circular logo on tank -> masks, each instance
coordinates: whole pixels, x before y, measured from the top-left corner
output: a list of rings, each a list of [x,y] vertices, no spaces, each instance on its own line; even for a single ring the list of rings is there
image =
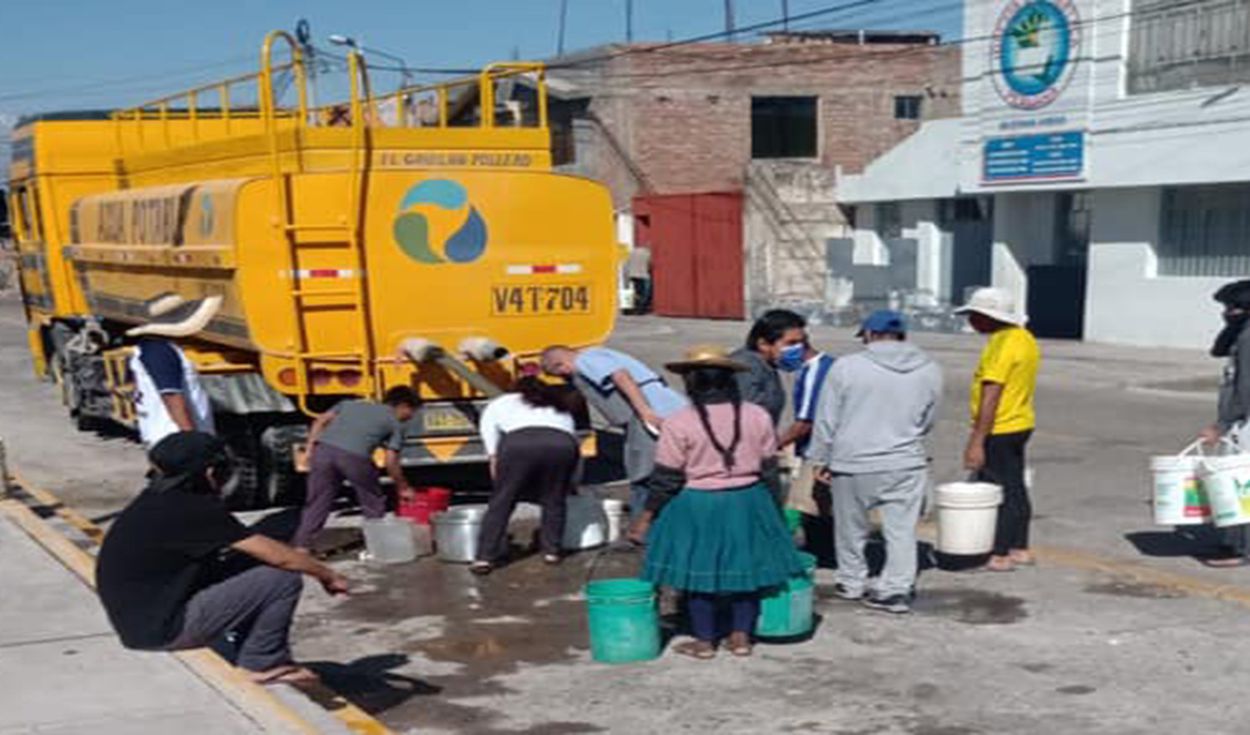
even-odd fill
[[[992,76],[999,95],[1012,107],[1029,110],[1044,108],[1054,102],[1070,82],[1077,65],[1081,36],[1081,24],[1076,6],[1071,0],[1016,0],[1008,3],[1000,15],[994,32],[991,53]]]
[[[398,212],[393,224],[393,235],[401,250],[414,261],[427,264],[454,263],[468,263],[478,260],[486,250],[488,235],[485,221],[475,206],[470,202],[466,189],[457,182],[444,179],[431,179],[417,183],[408,189],[398,205]]]

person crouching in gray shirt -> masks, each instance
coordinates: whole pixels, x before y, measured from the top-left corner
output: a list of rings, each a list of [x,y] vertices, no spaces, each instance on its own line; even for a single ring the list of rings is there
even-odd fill
[[[880,310],[867,317],[858,335],[866,345],[866,350],[838,360],[830,370],[817,411],[809,460],[821,468],[820,476],[830,484],[836,529],[835,537],[838,565],[835,592],[842,599],[861,600],[869,607],[894,613],[909,613],[918,566],[916,530],[928,482],[926,438],[935,421],[942,391],[942,375],[939,366],[922,350],[906,341],[906,320],[900,313]],[[868,567],[864,548],[870,532],[869,511],[877,507],[881,511],[887,561],[874,590],[867,590]]]

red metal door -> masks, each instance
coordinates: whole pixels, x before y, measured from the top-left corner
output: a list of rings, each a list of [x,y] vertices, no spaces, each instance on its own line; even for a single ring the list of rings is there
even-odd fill
[[[634,201],[637,244],[651,247],[654,285],[654,311],[660,316],[739,319],[744,317],[742,225],[742,193],[700,193],[638,197]]]

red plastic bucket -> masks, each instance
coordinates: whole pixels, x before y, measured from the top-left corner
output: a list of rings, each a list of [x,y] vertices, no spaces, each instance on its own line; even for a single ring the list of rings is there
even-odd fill
[[[416,489],[414,498],[409,502],[401,498],[398,505],[398,516],[408,519],[417,524],[428,525],[433,514],[444,511],[449,508],[452,495],[452,491],[445,488],[430,487]]]

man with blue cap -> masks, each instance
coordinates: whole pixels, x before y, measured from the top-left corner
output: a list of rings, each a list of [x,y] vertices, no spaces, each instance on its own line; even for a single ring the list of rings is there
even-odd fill
[[[867,349],[834,362],[821,395],[809,457],[830,485],[836,530],[835,537],[838,564],[836,594],[846,600],[861,600],[870,608],[896,613],[909,613],[918,566],[916,530],[928,482],[928,454],[924,442],[936,420],[942,389],[942,375],[939,366],[918,347],[906,341],[907,325],[903,314],[882,309],[866,317],[858,334]],[[887,562],[874,588],[869,590],[865,545],[871,530],[869,510],[880,510]]]

